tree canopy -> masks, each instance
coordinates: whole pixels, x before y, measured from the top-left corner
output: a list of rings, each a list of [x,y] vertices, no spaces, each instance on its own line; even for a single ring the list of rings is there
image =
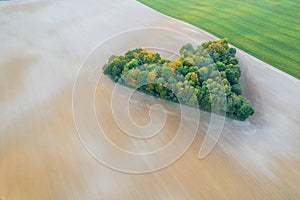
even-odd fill
[[[105,74],[115,81],[143,92],[157,97],[175,102],[179,102],[189,106],[193,106],[197,105],[200,109],[225,115],[227,117],[239,120],[245,120],[255,112],[250,102],[246,97],[242,96],[242,86],[239,80],[241,75],[241,71],[237,59],[235,58],[236,50],[229,47],[227,39],[209,41],[204,43],[195,48],[190,44],[183,45],[180,51],[181,58],[172,61],[164,59],[156,52],[152,52],[139,48],[131,50],[120,56],[111,56],[108,62],[103,68]]]

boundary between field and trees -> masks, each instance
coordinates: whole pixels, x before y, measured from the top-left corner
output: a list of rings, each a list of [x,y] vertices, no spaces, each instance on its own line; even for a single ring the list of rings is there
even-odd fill
[[[274,70],[288,76],[288,78],[294,81],[299,81],[300,77],[300,58],[298,54],[300,51],[300,24],[296,22],[300,20],[300,14],[297,13],[286,15],[286,7],[291,7],[290,11],[300,9],[300,7],[295,1],[270,3],[266,0],[259,3],[255,1],[251,2],[240,2],[237,4],[230,0],[225,2],[221,2],[217,0],[207,1],[201,1],[189,0],[185,1],[171,0],[162,1],[154,0],[137,0],[143,5],[151,8],[157,11],[164,16],[170,17],[176,20],[182,21],[191,26],[201,28],[203,32],[215,38],[222,37],[228,37],[231,42],[231,44],[250,54],[259,61],[267,62],[269,67]],[[285,18],[290,19],[283,22],[284,27],[290,27],[288,30],[283,30],[283,27],[276,27],[276,25],[270,22],[278,17],[282,22]],[[251,15],[248,20],[244,19],[253,12],[249,7],[253,9],[260,5],[262,6],[257,10],[257,15]],[[237,6],[242,6],[245,4],[249,6],[246,8],[236,10]],[[230,16],[224,17],[223,9],[225,13],[232,11]],[[211,11],[213,5],[214,7],[214,17],[211,16]],[[240,20],[232,21],[231,18],[235,18],[239,16]],[[264,26],[268,21],[271,26],[267,27]],[[257,33],[258,30],[266,30],[259,33]],[[188,7],[189,12],[184,11]],[[264,15],[270,15],[267,19]],[[220,22],[225,25],[219,26]],[[238,23],[245,23],[239,26]],[[284,35],[285,31],[289,34]],[[253,29],[252,33],[249,29]]]

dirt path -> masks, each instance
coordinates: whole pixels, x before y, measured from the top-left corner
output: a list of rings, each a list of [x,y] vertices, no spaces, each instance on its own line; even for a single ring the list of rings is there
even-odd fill
[[[117,172],[99,163],[88,154],[79,140],[74,123],[72,111],[72,91],[77,71],[84,59],[95,46],[112,35],[139,27],[161,27],[176,30],[188,35],[198,41],[214,39],[214,37],[196,28],[165,16],[137,2],[130,0],[100,1],[84,3],[79,1],[37,2],[6,2],[0,4],[0,162],[0,200],[85,199],[239,199],[300,199],[300,169],[300,81],[281,73],[264,63],[238,50],[239,60],[243,70],[242,79],[247,97],[251,99],[256,111],[255,115],[250,118],[248,122],[240,123],[230,120],[226,120],[222,135],[217,145],[205,159],[199,160],[197,156],[207,127],[207,117],[203,116],[196,140],[185,154],[171,166],[155,173],[136,175]],[[139,147],[132,139],[125,137],[115,124],[109,105],[113,83],[106,78],[99,85],[96,92],[96,113],[100,121],[104,121],[105,127],[111,130],[110,139],[119,146],[133,150]],[[160,147],[169,142],[173,135],[180,118],[179,113],[168,114],[168,120],[164,129],[165,136],[155,138],[150,142],[145,150]],[[149,121],[147,100],[137,96],[145,102],[133,101],[132,117],[140,123]],[[177,52],[180,45],[175,46],[167,40],[159,41]],[[158,35],[147,35],[149,41]]]

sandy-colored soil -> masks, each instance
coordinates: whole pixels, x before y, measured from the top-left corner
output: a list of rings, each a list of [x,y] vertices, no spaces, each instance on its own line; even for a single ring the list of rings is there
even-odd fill
[[[154,173],[136,175],[123,173],[111,169],[96,161],[81,144],[74,123],[72,109],[72,91],[77,71],[84,59],[95,46],[110,36],[129,29],[148,26],[170,28],[186,34],[198,41],[214,39],[214,37],[194,27],[162,15],[132,0],[102,1],[10,2],[0,4],[0,188],[0,200],[89,199],[220,199],[300,199],[300,81],[278,71],[241,51],[237,52],[243,72],[242,79],[246,96],[253,102],[256,112],[247,122],[237,122],[227,119],[218,144],[208,156],[201,160],[197,156],[207,128],[208,117],[202,117],[196,140],[189,149],[179,160],[169,167]],[[109,130],[108,137],[118,146],[132,150],[160,148],[173,137],[181,116],[177,111],[169,112],[162,136],[155,137],[145,145],[136,143],[133,138],[128,138],[117,127],[110,110],[110,97],[113,86],[112,81],[103,78],[96,90],[96,114],[104,129]],[[149,120],[148,105],[159,100],[145,98],[142,94],[136,101],[132,101],[130,109],[135,123],[146,124]],[[160,43],[170,44],[171,38],[167,38]],[[149,41],[156,35],[145,35]],[[173,51],[178,51],[178,47],[171,47]],[[165,102],[170,107],[175,106]]]

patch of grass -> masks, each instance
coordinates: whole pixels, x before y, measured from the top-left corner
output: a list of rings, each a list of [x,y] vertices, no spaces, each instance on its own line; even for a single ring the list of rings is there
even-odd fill
[[[221,38],[225,37],[229,38],[230,43],[252,55],[299,79],[300,79],[300,6],[299,0],[247,0],[243,1],[229,0],[224,1],[218,0],[203,1],[199,0],[137,0],[155,9],[158,11],[170,16],[187,22],[205,30]]]

